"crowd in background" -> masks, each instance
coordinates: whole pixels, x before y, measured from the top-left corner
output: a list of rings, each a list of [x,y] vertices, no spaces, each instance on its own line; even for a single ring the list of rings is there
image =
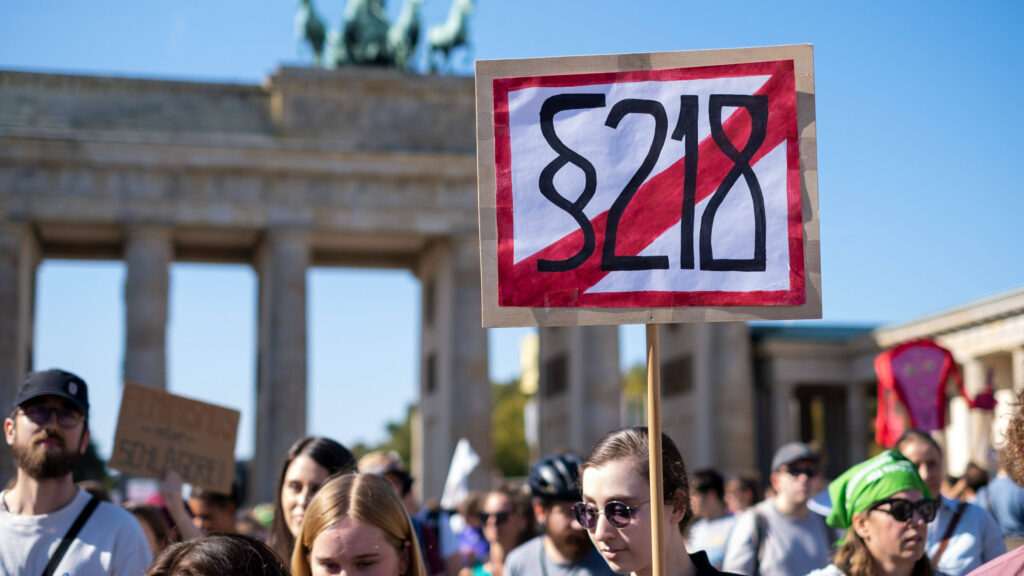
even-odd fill
[[[281,463],[274,502],[245,506],[238,481],[229,495],[186,486],[172,470],[147,501],[114,505],[102,485],[95,482],[72,484],[70,471],[88,440],[88,400],[85,382],[71,373],[55,370],[29,374],[4,425],[19,470],[0,497],[0,572],[15,574],[103,573],[121,575],[249,574],[272,575],[368,574],[394,576],[599,576],[628,573],[644,576],[653,572],[647,429],[627,428],[607,434],[585,455],[551,454],[533,464],[529,476],[482,493],[469,493],[454,510],[443,510],[435,499],[422,504],[415,498],[415,480],[397,453],[372,452],[358,459],[340,443],[325,437],[298,438]],[[707,574],[853,576],[908,576],[1024,573],[1024,439],[1024,414],[1012,421],[995,476],[973,462],[961,478],[946,476],[942,446],[927,432],[909,429],[893,447],[831,479],[824,478],[821,451],[798,441],[778,447],[764,482],[756,473],[728,476],[713,468],[688,471],[678,448],[666,434],[662,437],[665,573],[674,576]]]

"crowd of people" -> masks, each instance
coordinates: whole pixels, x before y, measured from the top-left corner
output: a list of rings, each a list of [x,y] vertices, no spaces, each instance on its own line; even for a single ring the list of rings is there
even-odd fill
[[[603,576],[617,574],[684,576],[746,575],[833,576],[1024,575],[1024,411],[1018,409],[1010,422],[997,476],[990,481],[983,468],[972,466],[962,479],[946,478],[942,446],[926,431],[907,430],[893,448],[855,465],[830,482],[824,478],[821,454],[805,443],[791,442],[776,450],[765,490],[755,475],[726,478],[716,469],[688,470],[680,450],[669,436],[661,434],[662,510],[651,501],[650,437],[643,426],[610,431],[585,454],[555,453],[533,463],[527,481],[468,496],[456,510],[441,510],[437,504],[420,505],[413,494],[414,479],[396,454],[375,452],[358,459],[338,442],[318,436],[296,440],[282,462],[274,503],[245,510],[238,485],[229,495],[196,488],[184,499],[182,479],[170,471],[153,500],[114,505],[99,484],[73,482],[72,470],[89,443],[89,402],[86,382],[67,371],[50,370],[28,374],[3,425],[18,471],[0,495],[0,574],[159,576],[251,575],[498,576]],[[663,558],[653,558],[652,517],[660,520]]]

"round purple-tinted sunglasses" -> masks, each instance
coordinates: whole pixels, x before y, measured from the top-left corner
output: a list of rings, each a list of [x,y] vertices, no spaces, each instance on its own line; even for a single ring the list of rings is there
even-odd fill
[[[603,515],[616,528],[624,528],[628,526],[633,516],[637,514],[640,507],[648,503],[649,501],[642,502],[632,507],[618,501],[609,501],[602,510],[590,504],[580,502],[573,505],[573,510],[576,519],[588,532],[596,529],[599,516]]]

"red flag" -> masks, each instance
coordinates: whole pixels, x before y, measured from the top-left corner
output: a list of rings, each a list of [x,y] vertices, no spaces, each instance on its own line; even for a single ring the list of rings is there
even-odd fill
[[[875,367],[878,380],[878,412],[876,418],[876,443],[891,448],[904,430],[904,417],[897,408],[903,406],[911,427],[931,431],[944,428],[946,416],[946,401],[945,384],[952,373],[957,380],[959,389],[973,409],[974,403],[964,392],[961,376],[950,352],[929,340],[920,340],[902,344],[882,353],[876,358]]]

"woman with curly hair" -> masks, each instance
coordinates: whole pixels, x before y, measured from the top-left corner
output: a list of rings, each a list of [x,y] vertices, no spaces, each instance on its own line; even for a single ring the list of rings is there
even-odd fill
[[[934,572],[925,551],[927,526],[935,517],[939,502],[933,498],[913,463],[896,450],[888,450],[849,469],[828,486],[833,509],[826,520],[830,526],[847,530],[845,540],[828,567],[812,572],[809,576],[930,576]]]
[[[1011,479],[1020,486],[1024,486],[1024,387],[1018,391],[1015,404],[1016,411],[1008,423],[1005,436],[1006,443],[1003,449],[1003,467]],[[1024,545],[987,563],[970,573],[969,576],[1024,576]]]

